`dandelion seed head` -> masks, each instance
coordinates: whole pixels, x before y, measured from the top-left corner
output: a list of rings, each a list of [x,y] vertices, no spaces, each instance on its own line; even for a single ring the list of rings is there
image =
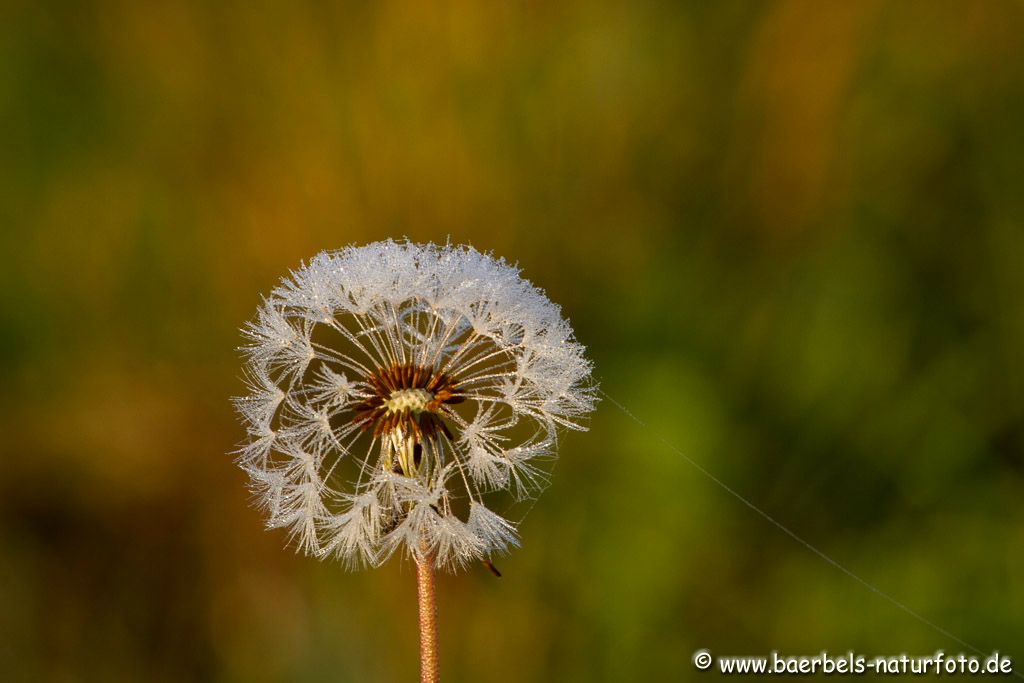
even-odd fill
[[[433,557],[438,565],[454,569],[519,545],[515,525],[487,506],[493,493],[506,490],[521,499],[536,496],[548,479],[542,464],[554,458],[560,429],[586,429],[583,420],[597,401],[590,363],[559,308],[507,262],[464,246],[387,241],[319,254],[284,279],[261,304],[253,320],[243,328],[247,394],[234,400],[248,436],[235,453],[270,527],[285,529],[296,549],[320,557],[335,557],[350,567],[379,565],[395,554]]]

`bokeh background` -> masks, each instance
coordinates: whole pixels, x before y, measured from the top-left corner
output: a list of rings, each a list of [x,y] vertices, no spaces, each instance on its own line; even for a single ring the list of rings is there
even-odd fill
[[[845,652],[922,654],[965,649],[859,585],[774,528],[672,451],[669,443],[865,579],[974,646],[1024,658],[1024,6],[1018,2],[810,2],[548,3],[58,2],[5,1],[0,13],[0,669],[10,681],[414,681],[417,667],[413,571],[406,561],[355,575],[283,549],[283,532],[265,532],[228,453],[243,436],[227,399],[241,391],[238,329],[281,275],[321,249],[391,237],[470,243],[513,260],[562,307],[591,353],[604,390],[645,422],[639,425],[605,399],[586,433],[567,435],[551,486],[523,522],[524,547],[500,562],[502,580],[478,568],[440,581],[443,674],[449,682],[697,680],[689,659],[696,648],[735,654]]]

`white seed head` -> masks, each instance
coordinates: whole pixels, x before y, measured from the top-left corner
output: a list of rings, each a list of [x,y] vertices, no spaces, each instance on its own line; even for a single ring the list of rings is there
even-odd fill
[[[519,544],[514,524],[487,507],[489,493],[507,489],[520,499],[536,496],[548,479],[542,463],[555,457],[558,428],[586,429],[582,421],[597,401],[590,364],[559,309],[505,261],[463,246],[387,241],[319,254],[276,287],[244,330],[248,394],[234,400],[249,435],[236,453],[269,526],[286,528],[296,547],[314,556],[339,558],[348,566],[377,565],[398,551],[417,558],[432,557],[441,567],[456,568]]]

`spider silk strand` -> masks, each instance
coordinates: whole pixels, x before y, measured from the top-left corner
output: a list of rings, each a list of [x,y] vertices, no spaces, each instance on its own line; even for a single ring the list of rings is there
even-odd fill
[[[660,434],[653,434],[661,443],[729,494],[779,530],[825,562],[851,579],[932,630],[981,656],[986,656],[990,654],[959,637],[921,614],[852,571],[796,533],[727,484],[698,462],[690,457]],[[648,429],[648,425],[621,403],[600,388],[598,392],[641,427]],[[1019,678],[1024,679],[1024,674],[1014,669],[1012,673]]]

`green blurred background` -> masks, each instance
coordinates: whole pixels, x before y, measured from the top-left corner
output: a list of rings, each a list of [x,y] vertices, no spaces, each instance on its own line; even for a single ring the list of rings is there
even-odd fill
[[[384,238],[468,242],[517,262],[563,308],[591,353],[604,390],[647,422],[641,427],[605,399],[586,433],[566,436],[552,484],[522,524],[523,548],[498,563],[506,576],[496,581],[480,567],[440,581],[442,670],[448,681],[627,681],[696,679],[689,657],[700,646],[717,654],[812,653],[853,649],[870,655],[963,650],[834,569],[731,497],[664,444],[668,441],[799,534],[886,592],[975,646],[1024,657],[1024,4],[1017,2],[415,3],[41,3],[7,0],[0,9],[0,501],[0,668],[11,681],[414,681],[417,667],[413,571],[406,561],[355,575],[283,549],[283,532],[265,532],[228,453],[243,436],[227,398],[241,391],[238,329],[279,277],[319,250]]]

